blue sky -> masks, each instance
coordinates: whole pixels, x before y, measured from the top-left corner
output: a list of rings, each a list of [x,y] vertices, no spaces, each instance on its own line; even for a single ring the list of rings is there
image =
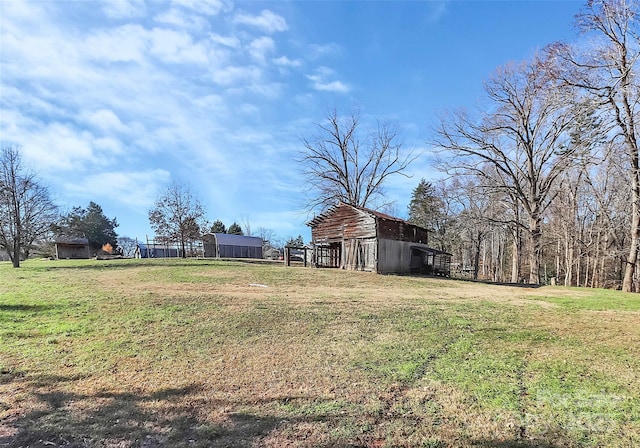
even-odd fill
[[[252,229],[269,228],[283,239],[300,234],[309,239],[303,203],[303,180],[295,160],[302,148],[301,139],[316,134],[314,127],[331,108],[347,114],[356,106],[365,124],[390,117],[400,125],[403,148],[421,154],[409,169],[410,178],[393,178],[385,189],[397,216],[405,217],[411,193],[421,178],[435,179],[427,145],[431,126],[439,113],[458,108],[475,108],[482,104],[482,84],[500,64],[526,59],[552,41],[576,39],[573,23],[583,1],[323,1],[231,2],[216,0],[154,0],[56,1],[0,0],[0,142],[21,145],[26,163],[35,168],[64,211],[94,201],[119,222],[118,235],[143,239],[152,233],[147,214],[157,196],[172,177],[189,184],[213,221],[250,223]]]

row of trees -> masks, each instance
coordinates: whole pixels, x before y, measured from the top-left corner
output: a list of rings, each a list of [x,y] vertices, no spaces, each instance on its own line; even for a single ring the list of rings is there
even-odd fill
[[[223,222],[219,220],[217,220],[212,223],[210,230],[210,233],[223,233],[239,235],[244,235],[244,232],[242,228],[238,223],[234,222],[227,228]]]
[[[38,179],[35,173],[24,165],[19,146],[8,145],[0,148],[0,249],[6,251],[14,267],[19,267],[21,260],[28,258],[35,249],[45,247],[47,242],[54,236],[71,238],[84,237],[88,239],[91,250],[95,253],[102,249],[103,245],[108,244],[113,248],[117,248],[118,241],[115,229],[118,225],[116,219],[107,218],[98,204],[91,202],[87,208],[75,207],[67,214],[60,215],[59,209],[52,199],[49,190]]]
[[[244,228],[234,221],[228,228],[219,219],[211,223],[206,219],[205,209],[187,184],[174,179],[166,187],[156,200],[155,204],[149,212],[149,221],[155,232],[157,240],[169,243],[178,243],[181,247],[183,256],[186,256],[186,248],[189,243],[200,240],[205,233],[222,233],[260,237],[263,241],[263,252],[273,249],[281,250],[285,245],[303,246],[303,240],[300,235],[296,238],[291,237],[286,242],[276,235],[274,231],[268,228],[260,227],[253,231],[247,219],[244,223]]]
[[[55,221],[58,215],[58,208],[51,199],[48,189],[39,182],[35,173],[24,167],[19,148],[15,146],[4,146],[0,151],[0,248],[6,251],[14,267],[19,267],[21,258],[27,258],[37,243],[49,233],[51,224]]]
[[[640,92],[637,75],[640,50],[637,2],[624,0],[592,0],[578,16],[578,30],[592,38],[587,45],[553,44],[527,62],[502,66],[485,85],[488,104],[476,114],[457,112],[441,118],[432,143],[440,152],[440,167],[452,180],[436,194],[434,185],[423,182],[414,190],[410,218],[430,227],[445,249],[458,251],[463,263],[473,266],[476,278],[480,269],[497,280],[505,280],[505,272],[510,271],[510,281],[519,281],[524,269],[529,283],[539,284],[544,271],[562,279],[566,285],[619,286],[626,291],[638,290],[637,266],[640,237],[640,180],[638,144],[636,130]],[[511,254],[510,267],[505,269],[504,255]]]
[[[45,255],[53,238],[73,239],[82,237],[88,240],[91,253],[96,254],[105,248],[109,251],[133,257],[138,241],[125,236],[119,237],[115,230],[118,225],[117,220],[108,218],[98,203],[90,202],[87,208],[75,207],[67,214],[60,214],[59,209],[52,199],[49,191],[38,179],[35,173],[24,165],[19,146],[8,145],[0,148],[0,249],[5,250],[15,267],[19,267],[21,260],[28,258],[36,247]],[[187,243],[201,239],[203,233],[251,234],[251,227],[247,221],[244,232],[240,225],[234,222],[227,228],[219,219],[211,224],[206,221],[204,208],[186,184],[172,181],[159,196],[149,214],[149,220],[159,240],[174,243],[179,241],[184,255]],[[266,248],[282,248],[285,244],[269,229],[259,228],[256,235],[263,238]],[[295,242],[303,240],[300,236],[289,240]]]

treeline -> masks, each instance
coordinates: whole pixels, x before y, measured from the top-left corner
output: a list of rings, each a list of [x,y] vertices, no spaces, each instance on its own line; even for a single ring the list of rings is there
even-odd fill
[[[577,29],[583,38],[575,45],[555,42],[526,62],[501,66],[485,84],[487,102],[475,113],[460,111],[442,117],[436,127],[431,144],[439,153],[438,167],[448,175],[443,183],[434,185],[422,182],[414,191],[410,208],[412,220],[431,220],[424,223],[434,230],[434,243],[456,255],[460,268],[496,281],[543,283],[555,278],[560,284],[638,290],[638,246],[640,239],[640,177],[637,133],[640,87],[637,76],[640,52],[637,2],[622,0],[592,0],[577,16]],[[419,202],[426,190],[433,207],[420,215]]]

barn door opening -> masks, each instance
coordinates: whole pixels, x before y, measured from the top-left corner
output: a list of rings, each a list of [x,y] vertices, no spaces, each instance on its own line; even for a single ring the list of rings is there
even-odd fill
[[[341,245],[340,241],[335,243],[330,243],[326,245],[319,245],[315,246],[314,250],[315,266],[318,267],[335,268],[339,268],[341,264]]]

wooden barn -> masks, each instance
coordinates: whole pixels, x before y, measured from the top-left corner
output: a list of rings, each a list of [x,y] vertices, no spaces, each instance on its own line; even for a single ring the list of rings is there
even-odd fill
[[[428,247],[428,230],[405,221],[373,210],[340,203],[307,223],[311,228],[312,243],[314,247],[313,260],[316,267],[333,267],[347,269],[368,271],[386,274],[391,273],[401,274],[418,273],[442,275],[448,276],[450,272],[451,254]]]
[[[58,237],[55,242],[56,259],[90,259],[90,248],[88,239],[85,238]]]
[[[222,233],[211,233],[203,236],[204,256],[214,258],[250,258],[261,259],[263,256],[262,250],[263,240],[259,237],[255,237]]]

